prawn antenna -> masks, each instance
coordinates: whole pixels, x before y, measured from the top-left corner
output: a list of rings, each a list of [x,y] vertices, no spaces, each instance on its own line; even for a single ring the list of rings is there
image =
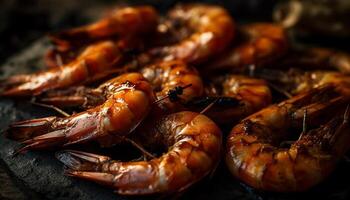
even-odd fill
[[[60,54],[57,53],[55,56],[55,60],[57,65],[59,66],[63,66],[63,60]]]
[[[248,66],[248,70],[249,76],[254,77],[255,76],[256,66],[255,64],[252,64]]]
[[[182,95],[183,94],[183,90],[192,86],[192,84],[187,84],[189,85],[181,86],[177,86],[174,88],[168,91],[166,96],[163,97],[155,101],[154,104],[156,104],[166,99],[168,99],[172,102],[174,102],[178,100],[179,99],[179,95]]]
[[[202,114],[209,110],[219,99],[220,98],[215,98],[212,102],[201,111],[200,114]]]
[[[126,137],[124,137],[125,140],[130,143],[139,150],[146,156],[147,156],[152,159],[157,158],[149,152],[142,146],[131,139],[130,139]]]
[[[282,89],[276,85],[270,82],[268,82],[268,85],[277,92],[283,95],[288,98],[292,98],[292,95],[288,92],[286,90]]]
[[[52,105],[51,105],[40,103],[33,101],[32,100],[31,104],[42,107],[48,108],[53,110],[59,113],[65,117],[69,117],[71,115],[61,109]]]
[[[307,116],[307,109],[304,110],[303,121],[303,132],[304,134],[307,130],[307,122],[306,124]]]
[[[348,123],[349,119],[349,104],[348,104],[344,113],[343,122],[343,124]]]
[[[302,132],[299,137],[298,139],[299,141],[302,137],[307,131],[307,122],[306,124],[307,118],[307,109],[304,110],[303,119],[303,125],[302,126],[303,128]]]

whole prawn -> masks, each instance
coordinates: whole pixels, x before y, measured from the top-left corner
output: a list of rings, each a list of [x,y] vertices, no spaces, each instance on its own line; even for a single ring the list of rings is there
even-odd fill
[[[65,173],[69,176],[75,177],[96,182],[113,188],[117,193],[127,195],[166,194],[181,192],[200,180],[214,170],[218,163],[220,158],[221,142],[222,137],[220,129],[208,118],[204,115],[188,111],[184,111],[166,116],[155,122],[156,125],[149,130],[141,130],[143,135],[142,140],[145,145],[164,146],[168,151],[159,157],[146,161],[123,162],[113,160],[108,157],[89,153],[74,151],[64,151],[56,155],[58,159],[71,169]]]
[[[220,76],[213,79],[210,82],[205,88],[204,94],[202,98],[198,98],[192,101],[189,106],[190,108],[194,107],[195,108],[201,105],[208,105],[208,103],[215,102],[211,109],[206,112],[207,117],[208,116],[216,122],[222,124],[237,122],[247,116],[271,104],[272,98],[270,90],[265,80],[248,77],[247,76],[230,74],[231,75]]]
[[[175,44],[151,49],[148,53],[153,56],[160,57],[166,60],[173,60],[180,59],[190,63],[197,63],[205,61],[212,56],[222,52],[232,40],[234,36],[235,26],[234,21],[226,10],[218,6],[198,4],[183,4],[185,5],[180,5],[169,11],[167,16],[170,21],[174,21],[177,23],[183,24],[194,32],[188,36],[188,37]]]
[[[77,47],[68,49],[63,51],[64,50],[61,50],[57,47],[52,47],[47,50],[45,54],[43,59],[46,67],[49,68],[54,68],[63,66],[73,61],[79,57],[82,53],[85,50],[94,46],[94,44],[99,43],[97,42],[90,42],[90,43]],[[135,56],[131,53],[133,52],[137,52],[144,48],[145,44],[144,38],[140,37],[132,36],[128,36],[118,40],[113,40],[116,41],[117,46],[121,51],[122,52],[124,57],[129,57],[126,55]],[[102,41],[104,40],[99,40]]]
[[[347,107],[344,117],[334,116],[338,111],[344,111],[344,107],[349,101],[349,96],[345,96],[336,92],[334,86],[329,85],[327,86],[319,87],[305,93],[302,93],[292,98],[275,105],[268,107],[246,118],[233,128],[227,140],[226,147],[226,163],[231,172],[236,178],[257,189],[264,190],[282,192],[304,191],[316,185],[326,178],[333,170],[337,162],[346,152],[350,147],[349,143],[350,139],[349,112]],[[298,138],[289,145],[282,145],[289,137]],[[293,132],[302,129],[302,134],[293,136]],[[306,130],[307,127],[312,129]],[[334,118],[327,122],[332,117]]]
[[[38,95],[48,90],[52,89],[63,88],[88,82],[98,78],[107,71],[112,70],[114,66],[121,63],[123,59],[123,54],[118,42],[109,40],[96,43],[89,46],[75,59],[69,63],[62,66],[31,74],[15,75],[3,80],[0,87],[3,91],[0,91],[0,96],[10,96],[8,97],[25,96]]]
[[[281,56],[287,52],[288,48],[288,44],[287,37],[285,31],[282,26],[276,24],[264,23],[254,23],[241,26],[239,30],[242,36],[243,40],[236,45],[232,45],[234,47],[222,56],[217,59],[215,59],[205,67],[205,70],[209,71],[226,69],[232,71],[240,71],[247,66],[253,65],[257,66],[268,63],[274,61]]]
[[[157,105],[166,113],[185,109],[184,104],[197,97],[200,97],[203,93],[203,82],[197,70],[189,65],[180,60],[175,60],[173,61],[162,61],[147,66],[140,69],[140,73],[150,82],[157,98]],[[101,102],[105,101],[104,96],[93,89],[83,86],[72,88],[64,90],[49,91],[44,95],[38,98],[38,101],[47,104],[54,105],[58,107],[73,107],[80,106],[84,108],[92,107]]]
[[[105,39],[109,37],[117,35],[117,36],[122,37],[133,35],[139,35],[147,33],[154,32],[158,22],[158,14],[154,8],[150,6],[138,6],[132,7],[117,8],[113,10],[105,17],[91,24],[77,28],[56,33],[50,35],[51,40],[57,45],[58,50],[62,51],[91,42],[98,40]]]
[[[155,99],[152,87],[146,79],[140,73],[126,73],[111,80],[100,86],[97,90],[98,93],[102,93],[105,97],[105,101],[100,105],[82,112],[64,118],[54,117],[49,117],[18,122],[11,125],[9,131],[9,136],[18,140],[28,139],[22,143],[26,145],[17,152],[35,149],[43,149],[55,146],[59,146],[85,142],[93,140],[98,140],[102,146],[117,143],[121,137],[126,135],[135,129],[140,122],[144,119],[150,110],[152,103]],[[106,143],[104,138],[108,138],[114,142],[109,141]]]

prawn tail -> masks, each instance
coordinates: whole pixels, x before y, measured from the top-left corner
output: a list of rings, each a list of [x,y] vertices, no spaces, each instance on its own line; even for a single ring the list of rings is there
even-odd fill
[[[16,151],[18,153],[22,153],[27,151],[28,150],[41,149],[45,149],[47,148],[56,146],[61,145],[65,143],[67,139],[65,134],[65,130],[63,129],[59,129],[61,130],[56,130],[43,135],[37,136],[31,139],[23,141],[22,144],[25,145]]]
[[[56,153],[56,158],[71,170],[82,171],[99,171],[101,164],[110,161],[111,159],[110,157],[94,154],[80,151],[70,150],[64,150],[66,151],[61,151]]]
[[[39,73],[32,74],[16,75],[1,81],[3,82],[0,85],[0,96],[7,97],[21,97],[36,96],[50,89],[53,89],[60,86],[61,82],[56,80],[62,75],[60,70],[49,70],[47,71],[43,71]]]
[[[65,175],[73,177],[76,177],[84,180],[93,181],[102,185],[104,185],[112,187],[115,181],[115,175],[109,173],[103,172],[94,172],[82,171],[66,170],[65,173]]]
[[[117,193],[126,194],[134,194],[135,192],[130,187],[130,182],[125,180],[124,176],[120,175],[124,173],[118,170],[116,171],[109,169],[101,169],[104,163],[112,162],[110,157],[103,156],[95,154],[72,150],[68,150],[56,153],[56,158],[60,160],[68,169],[65,171],[65,175],[82,179],[95,182],[99,184],[115,188]],[[126,190],[122,189],[127,186]],[[137,192],[141,192],[138,189]]]
[[[6,97],[9,96],[17,96],[26,95],[26,94],[28,91],[24,89],[23,90],[20,86],[30,81],[30,75],[16,75],[6,78],[0,80],[0,96]]]
[[[24,75],[23,74],[19,75],[16,75],[6,78],[1,79],[0,86],[8,86],[18,84],[20,84],[28,80],[29,79],[28,75]]]
[[[28,120],[17,122],[14,123],[10,125],[8,130],[4,134],[9,138],[19,141],[24,141],[42,134],[46,133],[57,119],[56,117],[47,117],[43,118]]]
[[[110,157],[79,151],[67,150],[56,153],[56,158],[62,162],[62,163],[69,169],[65,170],[65,175],[82,179],[84,180],[93,181],[100,184],[112,187],[121,182],[125,184],[122,180],[116,179],[116,175],[108,172],[102,172],[102,164],[111,161]]]

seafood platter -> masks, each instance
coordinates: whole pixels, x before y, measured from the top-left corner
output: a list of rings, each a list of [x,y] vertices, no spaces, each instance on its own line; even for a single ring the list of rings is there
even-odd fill
[[[260,1],[180,1],[76,1],[36,1],[32,4],[15,1],[4,3],[3,21],[8,21],[0,31],[4,35],[0,50],[1,65],[0,70],[0,166],[5,169],[6,178],[0,178],[0,185],[14,184],[21,197],[2,196],[7,199],[248,199],[350,199],[350,162],[347,155],[350,148],[350,49],[345,41],[350,38],[350,5],[340,0],[330,6],[328,1],[268,1],[264,4]]]

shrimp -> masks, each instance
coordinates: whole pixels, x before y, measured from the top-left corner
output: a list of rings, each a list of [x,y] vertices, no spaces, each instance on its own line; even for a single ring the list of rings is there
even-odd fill
[[[197,63],[205,61],[212,56],[221,53],[228,45],[232,40],[234,36],[235,25],[233,20],[225,9],[217,6],[197,4],[188,4],[179,6],[169,11],[168,16],[169,19],[183,24],[193,31],[193,34],[176,44],[162,47],[157,47],[150,50],[149,52],[152,56],[161,57],[167,60],[173,60],[180,59],[190,63]]]
[[[291,68],[289,71],[283,71],[271,69],[260,69],[254,73],[255,75],[273,83],[283,90],[291,94],[289,95],[294,95],[311,90],[311,89],[329,84],[335,85],[337,90],[345,95],[350,94],[350,77],[342,73],[333,71],[303,71]]]
[[[252,78],[240,75],[234,75],[233,74],[215,78],[205,89],[204,98],[198,98],[194,101],[190,102],[190,107],[194,106],[197,107],[201,104],[207,105],[207,104],[215,101],[214,106],[205,114],[218,123],[225,123],[236,122],[249,115],[271,104],[272,99],[270,90],[267,84],[264,80]]]
[[[120,138],[133,131],[149,112],[152,103],[155,99],[152,88],[148,81],[139,73],[126,73],[111,80],[98,87],[97,92],[102,93],[106,99],[102,104],[88,110],[70,116],[65,118],[51,117],[23,121],[14,123],[10,127],[8,135],[13,138],[20,140],[34,137],[23,142],[24,146],[17,152],[22,152],[28,150],[39,149],[43,149],[56,146],[64,146],[72,144],[87,142],[92,140],[96,140],[100,142],[101,146],[105,145],[104,138],[110,138],[117,143]]]
[[[284,54],[285,54],[288,48],[288,43],[286,34],[284,28],[276,24],[262,23],[255,23],[251,24],[245,25],[240,28],[240,32],[243,37],[243,41],[236,45],[229,51],[222,56],[208,64],[204,69],[208,71],[226,69],[234,71],[240,71],[247,66],[253,65],[258,66],[275,60]]]
[[[349,142],[350,140],[349,112],[347,107],[344,117],[335,116],[337,112],[344,110],[344,106],[349,102],[349,96],[345,96],[337,93],[333,85],[326,85],[328,86],[319,87],[305,93],[302,93],[292,98],[264,109],[246,118],[233,128],[227,139],[226,148],[226,163],[231,172],[236,178],[257,189],[262,190],[281,192],[285,192],[304,191],[316,185],[326,178],[333,170],[337,162],[346,152],[350,146]],[[284,141],[293,136],[293,132],[302,128],[303,130],[299,136],[294,136],[297,140],[292,142],[290,147],[283,145]],[[306,131],[306,127],[312,128]]]
[[[69,63],[75,59],[81,54],[83,50],[90,47],[92,43],[90,43],[77,47],[71,48],[64,50],[63,50],[58,47],[52,47],[48,49],[44,56],[44,62],[47,68],[54,68],[59,67],[65,65]],[[116,44],[121,51],[122,49],[123,55],[125,57],[130,54],[131,57],[134,57],[134,52],[142,51],[145,47],[145,43],[144,38],[140,37],[130,36],[126,37],[121,38],[123,39],[118,40]]]
[[[57,154],[57,158],[71,169],[66,172],[67,175],[99,183],[114,188],[117,193],[125,195],[169,194],[181,192],[200,180],[214,170],[220,159],[222,136],[220,130],[213,121],[201,114],[187,111],[177,113],[168,115],[160,119],[152,129],[147,131],[143,130],[142,132],[149,132],[143,136],[143,142],[154,146],[164,146],[168,151],[159,157],[156,157],[148,161],[135,161],[127,162],[115,161],[108,157],[94,154],[70,150],[61,152]]]
[[[50,36],[51,40],[56,44],[58,49],[63,50],[63,51],[76,46],[80,46],[81,43],[85,44],[90,42],[107,38],[116,35],[122,37],[133,35],[138,35],[148,33],[155,31],[158,21],[158,15],[155,9],[149,6],[139,6],[137,7],[127,7],[113,10],[110,14],[96,22],[92,24],[69,30],[64,31],[54,34]]]
[[[183,105],[188,102],[197,97],[200,97],[203,93],[203,84],[200,76],[196,69],[186,64],[180,60],[173,61],[163,61],[152,64],[140,69],[140,73],[150,82],[158,100],[157,106],[162,110],[167,113],[181,110],[186,108]],[[43,103],[52,105],[63,108],[64,107],[75,107],[80,106],[84,108],[92,107],[101,102],[105,101],[103,96],[96,94],[96,90],[82,86],[69,89],[63,90],[50,91],[37,99]]]
[[[38,95],[50,89],[65,88],[74,85],[80,84],[97,79],[104,73],[109,70],[113,69],[114,66],[121,63],[123,59],[122,49],[119,48],[118,42],[107,40],[89,46],[74,60],[66,65],[39,72],[33,74],[15,75],[2,81],[0,88],[4,91],[0,91],[0,95],[9,97],[24,96]]]

